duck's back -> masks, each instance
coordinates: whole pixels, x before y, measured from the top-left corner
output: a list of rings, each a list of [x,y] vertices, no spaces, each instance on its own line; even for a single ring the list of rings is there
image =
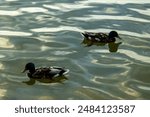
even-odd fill
[[[94,42],[102,42],[107,43],[109,40],[110,42],[110,40],[107,34],[105,33],[100,33],[102,32],[98,33],[86,32],[81,34],[85,35],[83,36],[86,38]]]
[[[34,71],[36,72],[32,74],[32,78],[37,78],[38,79],[42,78],[46,78],[47,75],[50,71],[51,70],[47,67],[44,68],[40,67],[42,68],[38,68]]]
[[[45,67],[43,68],[37,68],[33,74],[28,73],[28,76],[31,78],[39,79],[44,78],[51,78],[63,75],[67,73],[68,73],[68,69],[64,69],[60,67]]]

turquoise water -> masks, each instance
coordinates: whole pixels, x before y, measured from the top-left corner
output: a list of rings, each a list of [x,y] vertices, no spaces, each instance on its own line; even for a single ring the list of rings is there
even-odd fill
[[[150,99],[150,30],[150,0],[144,0],[143,1],[137,0],[135,1],[129,0],[118,2],[115,0],[97,1],[99,0],[59,0],[59,2],[55,0],[0,0],[0,99],[101,99]],[[21,73],[24,67],[27,62],[34,62],[37,67],[44,66],[61,66],[70,69],[70,72],[60,81],[46,83],[43,81],[38,81],[34,80],[30,81],[26,74]],[[117,41],[116,43],[120,43],[115,50],[111,50],[110,47],[115,45],[93,45],[87,48],[83,43],[82,45],[83,38],[80,33],[85,31],[102,32],[109,32],[112,30],[116,30],[122,39]]]

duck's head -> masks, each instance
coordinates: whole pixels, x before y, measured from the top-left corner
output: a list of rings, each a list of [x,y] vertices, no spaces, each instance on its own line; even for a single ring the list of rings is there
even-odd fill
[[[121,39],[117,32],[115,31],[111,31],[109,34],[109,38],[113,38],[117,37],[117,38]]]
[[[29,70],[30,73],[34,73],[35,71],[35,67],[34,63],[30,63],[32,62],[28,63],[25,65],[25,70],[24,68],[23,73]]]

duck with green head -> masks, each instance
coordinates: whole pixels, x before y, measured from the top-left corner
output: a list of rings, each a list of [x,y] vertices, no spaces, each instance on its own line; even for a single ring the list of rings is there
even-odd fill
[[[41,79],[42,78],[50,78],[51,79],[55,77],[62,76],[68,73],[69,71],[69,69],[67,69],[60,67],[54,67],[56,66],[50,67],[45,67],[35,68],[35,67],[34,63],[30,62],[25,65],[25,70],[24,68],[23,73],[27,71],[29,72],[27,74],[29,78]]]
[[[105,43],[109,43],[114,42],[116,41],[116,37],[117,38],[121,39],[117,32],[115,31],[111,31],[111,32],[107,34],[105,33],[100,32],[100,33],[86,32],[82,33],[82,34],[84,37],[85,38],[93,42]]]

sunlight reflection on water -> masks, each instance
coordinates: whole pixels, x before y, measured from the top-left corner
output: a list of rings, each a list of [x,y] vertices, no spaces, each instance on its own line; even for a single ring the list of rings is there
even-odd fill
[[[102,1],[94,0],[82,0],[78,1],[74,0],[58,1],[36,0],[27,1],[21,0],[7,0],[3,1],[0,1],[0,42],[1,40],[0,47],[0,99],[150,99],[149,91],[150,83],[149,85],[150,67],[150,44],[149,40],[150,34],[150,22],[149,17],[150,11],[149,7],[150,3],[149,0],[143,0],[145,1],[137,0],[136,1],[130,0],[123,1],[109,0]],[[30,80],[26,75],[21,73],[22,70],[27,62],[34,62],[37,67],[44,66],[61,66],[70,69],[69,75],[66,75],[67,79],[62,82],[51,82],[45,83],[44,81],[36,80]],[[111,29],[117,31],[122,40],[118,40],[114,43],[110,44],[105,44],[95,43],[92,45],[88,45],[88,41],[84,40],[80,33],[85,31],[110,33]]]

